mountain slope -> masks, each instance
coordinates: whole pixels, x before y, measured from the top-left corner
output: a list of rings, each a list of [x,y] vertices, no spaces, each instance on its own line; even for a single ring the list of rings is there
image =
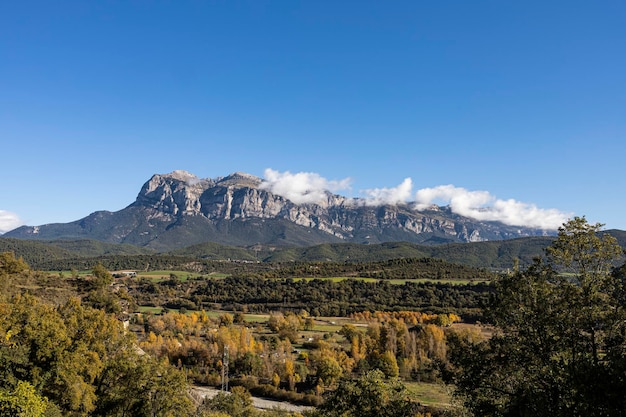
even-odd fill
[[[201,179],[184,171],[175,171],[169,174],[155,175],[143,185],[135,202],[117,212],[98,211],[72,223],[35,226],[24,226],[7,233],[5,237],[45,240],[62,239],[93,239],[114,243],[125,243],[165,251],[209,241],[228,245],[247,246],[258,244],[278,246],[309,246],[318,244],[347,242],[372,244],[394,241],[431,244],[487,241],[548,234],[540,229],[509,226],[495,222],[481,222],[454,214],[448,208],[434,207],[420,212],[409,204],[371,206],[360,200],[326,193],[323,199],[315,203],[297,204],[286,198],[266,190],[261,179],[244,173],[235,173],[226,177],[211,179]]]
[[[151,249],[124,244],[116,244],[93,240],[66,240],[44,241],[36,241],[3,237],[0,237],[0,252],[13,252],[17,257],[21,257],[32,267],[38,268],[41,264],[53,261],[78,258],[106,256],[128,256],[154,253]]]
[[[226,260],[270,263],[291,262],[319,262],[358,263],[384,261],[402,258],[437,258],[452,263],[481,268],[498,269],[512,269],[517,260],[521,268],[530,265],[535,257],[543,255],[545,248],[551,244],[553,237],[528,237],[518,239],[484,242],[462,243],[435,245],[423,245],[406,242],[389,242],[378,244],[328,243],[305,247],[278,248],[261,245],[256,245],[247,248],[230,246],[209,242],[194,245],[161,254],[154,254],[150,249],[124,244],[113,244],[96,241],[34,241],[10,238],[0,238],[0,252],[10,251],[23,258],[31,267],[48,269],[89,268],[100,261],[116,259],[118,263],[128,263],[121,268],[134,268],[139,263],[145,266],[146,262],[153,264],[185,265],[195,259],[203,261],[208,260]],[[626,248],[626,232],[618,230],[603,231],[614,236],[622,247]]]

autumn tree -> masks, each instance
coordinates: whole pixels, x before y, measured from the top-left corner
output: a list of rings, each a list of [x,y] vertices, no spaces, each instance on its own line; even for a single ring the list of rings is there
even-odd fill
[[[98,263],[93,268],[92,273],[93,279],[92,277],[92,282],[93,286],[97,289],[110,285],[114,281],[113,277],[110,273],[102,264]]]
[[[109,362],[98,380],[97,387],[98,401],[94,416],[104,416],[168,417],[190,416],[194,408],[193,404],[187,392],[188,388],[185,374],[172,366],[165,360],[159,360],[147,355],[138,355],[135,351],[122,355]]]
[[[268,327],[274,332],[278,333],[279,337],[283,339],[289,339],[292,343],[298,339],[298,333],[304,326],[304,320],[299,316],[292,313],[285,314],[287,315],[277,314],[271,314],[268,323]]]
[[[626,370],[626,318],[623,268],[613,270],[613,265],[623,252],[613,237],[600,232],[601,224],[590,225],[584,218],[574,218],[561,227],[557,238],[547,250],[547,257],[525,270],[500,279],[494,296],[484,314],[496,328],[495,336],[478,344],[459,337],[451,338],[452,362],[458,367],[455,382],[469,409],[477,415],[502,416],[626,416],[625,378]]]
[[[47,411],[53,406],[46,398],[37,394],[34,387],[29,382],[20,381],[13,390],[8,390],[0,388],[0,417],[41,417],[45,416]]]
[[[24,262],[22,258],[16,258],[13,252],[2,252],[0,255],[0,302],[1,300],[9,297],[9,295],[15,292],[14,279],[18,276],[28,271],[28,265]]]
[[[0,303],[0,390],[4,403],[3,407],[13,410],[34,406],[38,410],[47,397],[46,415],[51,416],[49,410],[55,409],[64,415],[73,416],[122,416],[127,415],[153,417],[186,416],[192,411],[192,405],[187,395],[188,387],[185,374],[166,363],[141,354],[137,350],[133,335],[125,331],[121,322],[103,311],[82,306],[79,300],[75,298],[60,306],[51,305],[31,295],[16,295],[9,303]],[[33,399],[27,404],[15,401],[15,397]]]
[[[336,380],[343,374],[343,370],[336,358],[332,350],[328,349],[323,349],[316,353],[317,377],[324,382],[325,385],[333,385]]]

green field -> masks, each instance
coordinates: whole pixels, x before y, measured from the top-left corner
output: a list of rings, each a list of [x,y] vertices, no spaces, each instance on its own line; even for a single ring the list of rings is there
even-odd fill
[[[316,279],[329,280],[333,282],[340,282],[346,280],[359,280],[365,282],[373,282],[384,281],[394,285],[403,285],[406,283],[431,283],[454,284],[464,285],[476,283],[484,283],[488,281],[482,280],[454,279],[428,279],[420,278],[414,279],[410,278],[402,279],[392,279],[382,280],[378,278],[359,277],[349,276],[338,276],[336,277],[293,277],[295,281],[301,280],[310,281]],[[152,280],[158,282],[168,280],[172,274],[176,275],[181,282],[185,282],[189,279],[196,279],[200,277],[222,279],[230,276],[230,274],[215,272],[207,274],[178,270],[157,270],[153,271],[137,271],[137,278],[143,278]],[[61,275],[64,277],[71,277],[74,272],[82,277],[90,275],[91,271],[85,270],[83,271],[49,271],[50,274],[57,275]]]
[[[328,280],[335,282],[340,282],[346,280],[358,280],[366,282],[375,282],[384,281],[394,285],[403,285],[406,283],[435,283],[450,284],[465,285],[475,283],[481,283],[488,282],[483,280],[451,279],[390,279],[384,280],[376,278],[358,277],[300,277],[298,278],[292,278],[296,281],[301,280],[310,281],[315,279]]]
[[[189,279],[193,279],[197,278],[201,276],[201,274],[192,272],[184,271],[177,271],[159,270],[154,271],[137,272],[137,278],[145,278],[150,279],[156,281],[161,281],[169,279],[171,274],[175,275],[179,278],[182,283]]]
[[[88,275],[91,275],[92,271],[91,270],[71,271],[67,270],[69,271],[43,271],[46,273],[50,275],[62,276],[64,278],[71,278],[75,272],[79,277],[84,277]]]
[[[267,314],[244,314],[245,320],[246,322],[251,323],[266,323],[269,319],[269,315]]]
[[[441,384],[433,383],[415,382],[405,381],[404,383],[408,390],[412,395],[414,399],[425,405],[441,407],[452,407],[452,398],[451,387]]]
[[[162,307],[141,306],[140,306],[138,307],[140,313],[149,313],[157,315],[162,313],[163,309]]]

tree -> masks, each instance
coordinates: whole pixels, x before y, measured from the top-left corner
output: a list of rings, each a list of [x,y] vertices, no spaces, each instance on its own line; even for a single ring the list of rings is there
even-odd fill
[[[0,389],[0,417],[40,417],[44,416],[46,411],[49,407],[47,398],[39,396],[36,392],[34,387],[29,382],[19,381],[15,389],[10,392],[6,390]]]
[[[485,316],[496,328],[495,336],[485,341],[477,343],[453,336],[449,341],[452,363],[458,367],[454,380],[469,409],[477,415],[500,416],[626,416],[625,378],[626,320],[623,267],[612,271],[613,264],[623,253],[616,240],[607,234],[600,235],[601,224],[590,225],[584,218],[574,218],[561,227],[557,238],[547,250],[545,260],[537,259],[531,267],[500,279],[494,295],[485,311]]]
[[[219,320],[220,326],[223,326],[228,327],[232,325],[234,320],[234,316],[229,313],[224,313],[219,316]]]
[[[252,417],[259,414],[254,408],[251,396],[247,389],[236,385],[229,393],[220,392],[214,397],[210,399],[206,399],[200,407],[200,411],[205,411],[222,412],[229,416],[236,417]]]
[[[29,294],[18,295],[9,303],[0,303],[0,415],[37,415],[42,401],[47,401],[45,415],[49,417],[55,414],[78,416],[123,416],[154,417],[185,416],[190,414],[192,407],[185,374],[166,363],[138,353],[133,335],[125,331],[121,322],[102,311],[82,306],[76,297],[60,306],[53,306]],[[22,414],[29,406],[34,411]]]
[[[188,394],[188,386],[184,373],[164,361],[160,361],[147,355],[139,355],[134,351],[130,351],[110,361],[97,382],[98,401],[94,416],[109,416],[168,417],[188,416],[192,413],[193,405]]]
[[[416,405],[409,400],[406,388],[397,378],[386,379],[383,373],[378,369],[367,373],[355,380],[343,379],[339,382],[337,389],[330,394],[319,408],[320,416],[325,417],[404,417],[416,414]]]
[[[272,331],[277,333],[281,339],[288,339],[292,342],[295,342],[298,338],[298,332],[303,325],[302,319],[298,316],[292,313],[285,315],[279,314],[271,314],[268,322],[268,326]]]
[[[323,380],[326,385],[331,385],[342,375],[343,371],[342,367],[333,355],[333,352],[328,349],[324,349],[319,352],[319,358],[317,361],[317,375],[319,379]]]
[[[114,282],[114,278],[109,272],[102,264],[98,263],[94,267],[92,271],[93,279],[92,283],[95,289],[99,289],[109,285]]]
[[[24,261],[22,257],[16,259],[13,252],[2,252],[0,255],[0,276],[7,275],[18,274],[28,270],[28,265]]]
[[[15,258],[14,252],[0,252],[0,301],[10,298],[10,295],[15,293],[16,289],[14,283],[15,277],[24,274],[29,268],[22,258]]]
[[[387,350],[382,354],[378,360],[378,368],[383,372],[386,377],[398,377],[399,373],[399,369],[396,357],[391,351]]]

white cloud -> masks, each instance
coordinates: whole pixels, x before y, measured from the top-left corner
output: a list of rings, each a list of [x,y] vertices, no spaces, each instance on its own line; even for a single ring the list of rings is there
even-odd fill
[[[287,198],[296,204],[309,203],[318,203],[323,202],[326,198],[325,192],[328,191],[335,193],[342,190],[346,190],[350,189],[351,178],[347,178],[340,180],[329,180],[316,173],[306,172],[301,172],[293,174],[288,171],[280,172],[269,168],[264,171],[264,180],[260,187]]]
[[[556,209],[541,209],[535,205],[510,199],[506,200],[498,199],[487,191],[471,191],[452,185],[443,185],[438,187],[420,189],[415,194],[414,202],[417,209],[422,210],[434,204],[449,206],[453,213],[481,221],[497,221],[508,225],[540,228],[547,230],[555,230],[573,216],[571,213],[564,213]],[[293,174],[288,171],[282,173],[269,168],[264,171],[264,179],[260,187],[287,198],[297,204],[308,203],[321,203],[326,201],[326,192],[338,193],[338,191],[350,189],[351,179],[329,180],[316,173],[302,172]],[[397,187],[368,189],[361,191],[365,197],[353,200],[356,204],[373,205],[411,203],[413,183],[411,178],[407,177]]]
[[[513,199],[504,200],[498,199],[486,191],[469,191],[463,188],[450,185],[437,186],[439,187],[421,189],[416,192],[416,206],[420,210],[442,200],[448,204],[453,212],[460,215],[483,221],[498,221],[508,225],[535,227],[545,229],[556,229],[573,215],[554,209],[540,209],[536,205],[517,201]]]
[[[406,202],[411,198],[412,188],[412,178],[405,178],[402,183],[395,187],[391,188],[381,188],[369,189],[362,191],[366,195],[365,204],[368,205],[396,204]]]
[[[14,213],[4,210],[0,210],[0,234],[7,232],[16,228],[22,225],[23,223],[19,217]]]

